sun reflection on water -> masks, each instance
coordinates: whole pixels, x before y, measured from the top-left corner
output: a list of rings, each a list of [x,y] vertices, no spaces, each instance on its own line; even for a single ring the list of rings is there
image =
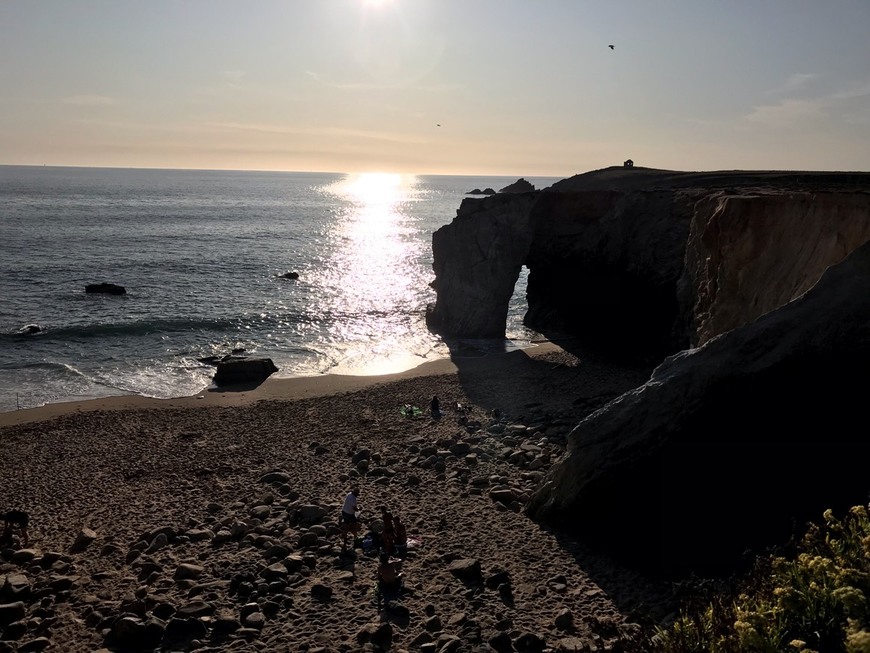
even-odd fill
[[[420,197],[419,181],[415,175],[378,173],[363,173],[349,176],[323,189],[338,199],[335,218],[330,224],[326,236],[331,244],[326,250],[332,253],[322,272],[323,289],[321,309],[328,311],[328,338],[332,346],[340,342],[348,343],[345,351],[346,361],[328,371],[346,374],[385,374],[409,369],[423,360],[408,360],[409,341],[430,336],[419,334],[423,308],[420,304],[421,289],[425,288],[432,273],[420,264],[423,244],[415,235],[419,228],[407,208]]]

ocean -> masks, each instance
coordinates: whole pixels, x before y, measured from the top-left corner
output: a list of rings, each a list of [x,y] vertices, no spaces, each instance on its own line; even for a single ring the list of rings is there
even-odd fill
[[[538,335],[524,327],[526,270],[520,275],[510,307],[505,340],[447,343],[426,329],[425,306],[434,301],[431,239],[434,231],[452,221],[461,202],[471,189],[503,188],[520,177],[264,172],[0,166],[0,412],[61,402],[128,394],[160,398],[188,397],[213,386],[214,358],[233,353],[271,358],[279,370],[274,377],[296,377],[329,374],[375,375],[404,371],[425,362],[450,356],[457,344],[474,353],[527,347]],[[124,285],[125,295],[88,294],[83,289],[94,282]],[[540,190],[561,179],[524,177]],[[38,326],[38,332],[26,333],[28,325]]]

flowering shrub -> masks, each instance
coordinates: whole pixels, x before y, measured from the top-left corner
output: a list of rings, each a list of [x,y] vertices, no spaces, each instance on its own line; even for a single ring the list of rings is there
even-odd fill
[[[768,556],[758,558],[753,572],[739,582],[739,589],[685,607],[671,626],[657,628],[652,640],[652,650],[658,653],[870,653],[870,520],[866,506],[854,506],[842,520],[835,518],[831,510],[825,511],[822,524],[811,524],[798,546],[794,557]]]

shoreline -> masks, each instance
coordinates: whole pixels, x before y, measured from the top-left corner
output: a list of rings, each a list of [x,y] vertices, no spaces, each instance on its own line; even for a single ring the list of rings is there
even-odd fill
[[[303,377],[277,377],[271,376],[259,384],[218,388],[210,387],[190,396],[165,399],[134,395],[121,395],[50,403],[31,408],[0,412],[0,428],[41,421],[76,413],[103,411],[213,407],[242,407],[260,401],[284,400],[289,401],[334,395],[357,391],[368,387],[417,377],[456,373],[459,369],[453,357],[423,362],[417,366],[401,372],[376,375],[355,375],[327,374]],[[494,352],[473,358],[480,359],[508,355],[515,351],[524,351],[534,356],[563,352],[562,348],[550,341],[534,342],[530,347],[502,352]]]
[[[410,650],[441,637],[461,640],[460,651],[474,650],[495,640],[522,651],[528,637],[555,650],[621,650],[647,626],[674,612],[669,588],[592,549],[569,532],[536,524],[521,509],[550,466],[564,456],[570,430],[591,411],[649,379],[649,371],[582,358],[548,341],[530,349],[431,361],[404,372],[377,376],[340,376],[270,379],[253,388],[201,392],[193,397],[166,400],[132,396],[54,404],[0,415],[0,466],[6,506],[29,512],[29,545],[0,551],[0,557],[18,580],[41,590],[23,601],[26,623],[46,624],[21,638],[48,637],[59,652],[86,653],[99,649],[130,650],[142,629],[169,643],[180,627],[198,633],[196,649],[213,651],[312,650],[346,653],[387,632],[395,650]],[[377,560],[357,548],[351,557],[342,556],[335,519],[351,483],[361,487],[361,506],[370,518],[384,505],[400,516],[418,545],[402,562],[408,590],[399,609],[379,609],[371,600]],[[408,402],[424,408],[433,395],[441,398],[443,417],[404,417],[399,409]]]

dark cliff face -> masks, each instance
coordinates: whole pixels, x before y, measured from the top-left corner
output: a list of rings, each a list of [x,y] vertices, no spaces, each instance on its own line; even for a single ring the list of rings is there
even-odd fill
[[[611,168],[566,179],[543,191],[464,200],[454,221],[435,232],[433,242],[436,300],[427,314],[430,329],[446,337],[501,338],[512,290],[523,266],[529,269],[525,324],[551,337],[578,337],[584,346],[615,354],[626,354],[654,361],[744,324],[787,303],[812,286],[827,266],[838,262],[870,237],[870,219],[867,214],[870,173],[757,172],[743,171],[692,173],[634,168]]]
[[[559,334],[577,335],[586,349],[605,353],[624,352],[662,362],[646,384],[615,399],[577,425],[569,439],[569,453],[552,468],[527,508],[530,517],[555,523],[570,523],[600,540],[607,550],[631,556],[644,551],[649,566],[681,572],[727,569],[747,549],[780,544],[808,519],[817,519],[823,509],[866,503],[869,484],[863,469],[870,454],[870,442],[856,431],[868,385],[855,370],[870,364],[870,173],[750,172],[687,173],[618,168],[580,175],[540,192],[464,202],[458,217],[432,237],[438,299],[431,313],[433,329],[447,336],[503,337],[507,303],[522,265],[529,267],[527,324],[558,342]],[[643,537],[641,550],[632,544]]]
[[[527,325],[545,334],[565,334],[576,336],[606,353],[659,359],[683,348],[689,340],[679,317],[689,308],[679,306],[676,288],[681,274],[691,215],[690,207],[671,191],[621,193],[589,191],[544,194],[533,208],[534,237],[525,265],[529,268]]]
[[[681,276],[691,216],[691,202],[671,191],[636,192],[592,191],[555,193],[543,192],[463,201],[456,219],[433,234],[436,302],[429,312],[429,328],[446,337],[503,338],[508,303],[523,265],[529,269],[527,296],[529,308],[524,320],[527,325],[551,337],[570,336],[594,343],[599,350],[659,359],[688,344],[688,306],[680,306],[677,285]]]

